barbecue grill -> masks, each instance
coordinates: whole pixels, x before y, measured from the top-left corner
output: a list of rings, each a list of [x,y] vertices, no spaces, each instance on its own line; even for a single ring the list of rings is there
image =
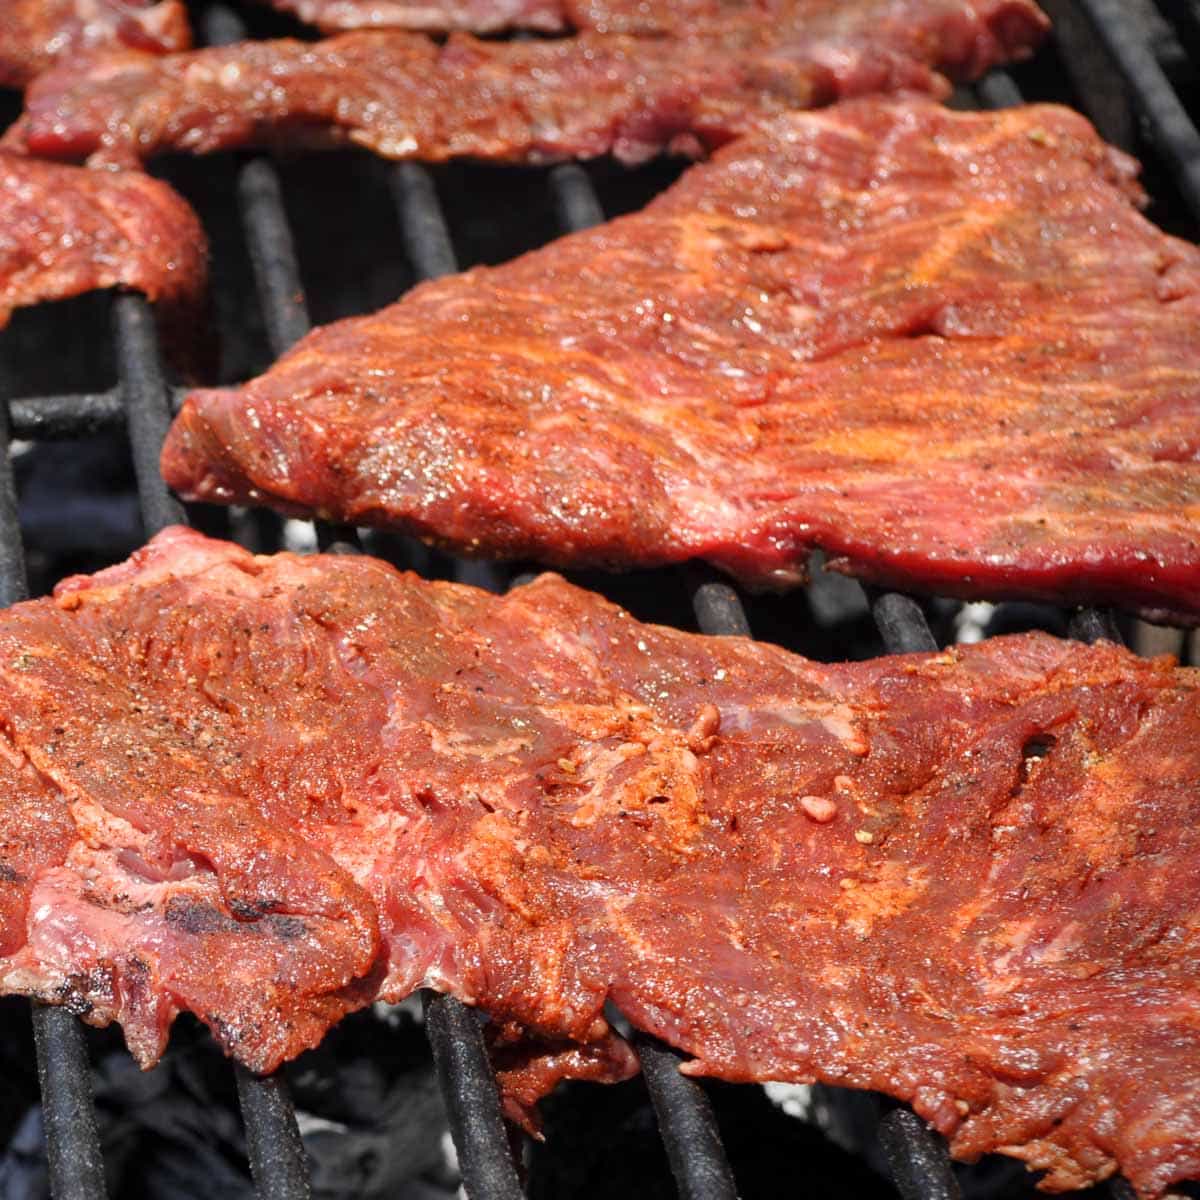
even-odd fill
[[[1200,0],[1067,0],[1043,0],[1055,22],[1054,40],[1030,66],[994,72],[974,88],[956,93],[955,104],[1002,108],[1027,98],[1065,100],[1083,108],[1105,137],[1145,160],[1156,220],[1175,231],[1195,234],[1200,218],[1200,135],[1180,96],[1200,60]],[[152,311],[143,297],[121,293],[111,298],[111,342],[118,383],[107,391],[27,397],[0,394],[0,602],[9,604],[27,596],[26,569],[10,449],[13,439],[42,442],[124,431],[131,449],[145,534],[186,517],[159,477],[157,455],[180,394],[164,372]],[[473,1200],[515,1200],[523,1194],[476,1014],[451,997],[424,995],[425,1021],[467,1192]],[[34,1004],[33,1017],[52,1188],[58,1200],[96,1200],[106,1194],[83,1027],[68,1010]],[[280,168],[266,156],[238,158],[235,190],[268,350],[278,356],[307,331],[310,324]],[[679,1193],[690,1200],[727,1200],[737,1188],[711,1107],[702,1086],[677,1072],[678,1054],[652,1038],[635,1035],[634,1041]],[[252,1175],[262,1198],[292,1200],[309,1195],[303,1146],[285,1084],[235,1067]],[[475,167],[439,174],[409,163],[378,169],[388,179],[411,275],[419,280],[455,271],[459,262],[438,188],[476,186]],[[877,1132],[903,1200],[953,1200],[959,1193],[944,1142],[907,1108],[884,1107]],[[544,190],[534,207],[555,218],[523,233],[527,245],[600,222],[613,208],[601,195],[620,192],[621,170],[568,164],[519,176]],[[692,611],[677,618],[710,634],[751,634],[750,604],[712,573],[685,573]],[[883,646],[892,653],[937,649],[924,604],[901,594],[873,591],[866,598]],[[512,582],[511,573],[499,567],[426,555],[425,569],[499,590]],[[1120,637],[1114,614],[1084,609],[1069,616],[1069,635],[1086,640]],[[240,17],[218,5],[204,11],[201,33],[210,41],[232,41],[245,34]],[[233,517],[234,535],[252,530],[257,549],[278,549],[281,521]],[[326,552],[354,553],[359,545],[354,529],[317,524],[316,542]],[[678,589],[680,573],[659,572],[667,590]],[[661,183],[671,171],[660,166],[648,177]],[[798,621],[804,605],[792,597],[789,610]],[[217,529],[227,517],[201,513]]]

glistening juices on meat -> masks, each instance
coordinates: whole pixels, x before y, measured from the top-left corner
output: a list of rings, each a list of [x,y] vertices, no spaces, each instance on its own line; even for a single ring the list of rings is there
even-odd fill
[[[70,1005],[96,1024],[117,1020],[143,1066],[158,1058],[176,1012],[195,1012],[231,1056],[262,1071],[314,1044],[344,1012],[431,985],[489,1013],[510,1115],[522,1116],[558,1077],[623,1078],[636,1063],[603,1018],[604,1002],[687,1053],[686,1072],[735,1080],[814,1080],[884,1091],[912,1103],[966,1158],[997,1149],[1046,1170],[1049,1188],[1075,1188],[1121,1170],[1146,1199],[1200,1172],[1200,866],[1200,672],[1034,633],[946,651],[828,667],[762,644],[646,626],[600,598],[547,575],[502,597],[403,574],[372,558],[264,556],[175,528],[121,565],[0,613],[0,987]]]
[[[395,527],[458,550],[570,566],[636,567],[706,558],[753,587],[799,582],[811,547],[824,547],[837,567],[868,580],[961,597],[1114,604],[1153,618],[1200,619],[1200,251],[1143,220],[1133,161],[1102,142],[1082,116],[1048,105],[969,115],[913,98],[853,100],[818,112],[787,115],[694,168],[642,212],[557,241],[515,261],[424,284],[387,309],[312,332],[263,376],[237,389],[192,392],[170,433],[161,462],[168,482],[188,499],[257,504],[354,523]]]
[[[974,78],[996,63],[1027,56],[1049,25],[1032,0],[808,0],[782,5],[775,19],[766,19],[758,4],[714,26],[702,23],[688,38],[619,36],[595,29],[565,39],[498,42],[456,34],[443,45],[404,31],[365,30],[315,43],[286,40],[243,43],[166,56],[127,50],[80,56],[39,77],[26,93],[27,113],[4,137],[6,147],[52,157],[94,159],[124,165],[170,150],[200,153],[249,145],[364,146],[386,157],[431,161],[465,157],[510,162],[542,162],[606,154],[635,162],[667,149],[695,155],[752,128],[767,115],[870,92],[904,90],[945,96],[952,78]]]
[[[85,51],[106,48],[132,47],[146,54],[185,50],[191,43],[186,10],[182,0],[3,0],[3,24],[0,28],[0,87],[23,87],[58,60],[70,61]]]
[[[619,0],[423,0],[262,0],[327,32],[365,28],[411,29],[439,33],[458,31],[485,33],[522,30],[556,33],[586,30],[600,33],[663,37],[729,36],[740,27],[765,28],[796,37],[807,33],[815,43],[838,35],[847,42],[875,31],[881,24],[906,31],[914,43],[930,44],[930,22],[947,21],[959,47],[980,49],[990,39],[1013,48],[1035,35],[1046,23],[1035,5],[1025,0],[996,0],[953,6],[938,0]]]
[[[13,309],[77,295],[90,290],[120,286],[141,291],[154,301],[166,338],[182,359],[188,359],[198,342],[207,282],[207,244],[200,223],[186,202],[165,183],[139,171],[97,171],[0,154],[0,329],[8,322]]]

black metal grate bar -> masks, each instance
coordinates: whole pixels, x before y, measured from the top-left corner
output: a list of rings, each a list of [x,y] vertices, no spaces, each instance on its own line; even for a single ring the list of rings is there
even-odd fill
[[[692,589],[692,606],[700,631],[708,635],[752,637],[752,633],[743,603],[732,585],[722,580],[705,578],[697,570],[690,581]]]
[[[63,394],[55,396],[13,399],[8,404],[11,436],[33,441],[48,441],[83,438],[96,433],[125,429],[126,413],[120,389],[113,389],[107,392],[90,394]]]
[[[264,157],[254,157],[239,168],[237,179],[238,197],[261,308],[271,349],[276,356],[281,355],[309,331],[311,324],[304,295],[291,229],[286,216],[278,173],[272,163]]]
[[[654,1038],[636,1033],[634,1043],[663,1138],[669,1161],[682,1200],[736,1200],[737,1190],[711,1106],[697,1082],[682,1074],[679,1069],[683,1055]]]
[[[203,39],[207,45],[226,45],[235,43],[246,38],[247,30],[245,23],[239,13],[223,4],[212,4],[203,12]]]
[[[10,451],[11,439],[11,428],[8,403],[0,397],[0,544],[5,550],[0,566],[0,606],[6,606],[27,598],[28,591],[23,547],[19,522],[16,492]]]
[[[958,1200],[960,1192],[944,1139],[931,1131],[921,1119],[908,1109],[899,1107],[891,1109],[880,1119],[879,1138],[896,1184],[903,1200]]]
[[[497,1085],[486,1052],[478,1013],[450,996],[424,992],[423,1003],[427,1031],[467,1194],[470,1200],[522,1200],[523,1195],[508,1141]]]
[[[1194,61],[1200,60],[1200,0],[1158,0],[1158,6],[1168,20],[1175,28],[1188,58]]]
[[[1001,70],[994,70],[976,84],[976,91],[983,105],[988,108],[997,109],[1017,106],[1023,102],[1021,94],[1011,75]]]
[[[158,363],[158,347],[152,314],[143,298],[126,294],[115,299],[117,342],[120,371],[127,398],[130,440],[138,481],[145,532],[149,535],[172,523],[186,521],[182,507],[168,492],[158,470],[158,456],[170,421],[170,403]],[[241,1097],[252,1171],[262,1194],[274,1200],[304,1200],[308,1197],[307,1170],[295,1117],[281,1080],[258,1079],[238,1067],[238,1090]],[[253,1100],[248,1108],[245,1103],[248,1096]]]
[[[423,164],[404,162],[395,165],[391,173],[391,183],[406,253],[418,279],[427,280],[454,273],[460,268],[441,206],[432,173]]]
[[[361,547],[356,527],[319,521],[315,525],[318,547],[321,552],[340,554],[352,554],[361,552]]]
[[[1120,644],[1124,640],[1114,615],[1110,610],[1104,609],[1084,608],[1076,611],[1070,618],[1068,631],[1071,638],[1091,644],[1103,639]]]
[[[1100,40],[1132,91],[1137,105],[1148,122],[1155,145],[1171,169],[1177,185],[1196,218],[1200,220],[1200,134],[1137,25],[1131,21],[1128,7],[1123,0],[1075,0],[1087,15]]]
[[[285,1087],[279,1078],[257,1076],[236,1063],[235,1075],[246,1135],[249,1163],[258,1194],[264,1200],[307,1200],[310,1194],[306,1157],[294,1111]]]
[[[896,592],[869,593],[872,615],[888,653],[907,653],[936,651],[938,647],[921,607],[913,598]]]
[[[103,1158],[97,1130],[89,1063],[81,1024],[67,1009],[34,1003],[33,1022],[47,1146],[51,1192],[56,1200],[103,1200],[107,1194],[104,1177]]]
[[[238,1090],[251,1170],[259,1194],[272,1200],[308,1200],[310,1193],[308,1180],[309,1168],[292,1103],[284,1082],[276,1076],[263,1077],[255,1076],[238,1068]]]
[[[549,174],[549,181],[559,222],[562,228],[569,231],[577,231],[601,224],[605,219],[604,211],[587,172],[579,164],[565,163],[554,167]]]
[[[478,1014],[455,998],[427,991],[422,996],[426,1028],[451,1129],[459,1157],[459,1166],[469,1200],[522,1200],[522,1193],[502,1112],[498,1087],[487,1054]],[[317,523],[318,539],[323,552],[338,554],[361,554],[357,533],[353,528]]]
[[[104,1200],[107,1194],[103,1169],[103,1156],[97,1132],[89,1063],[81,1025],[70,1011],[34,1002],[31,1007],[51,1187],[56,1200]],[[0,548],[4,549],[0,569],[0,606],[15,603],[28,597],[28,585],[11,460],[8,405],[0,401]]]
[[[430,280],[457,272],[459,264],[448,225],[441,207],[434,176],[426,166],[414,162],[396,163],[391,172],[391,186],[406,254],[418,282]],[[451,562],[451,574],[454,581],[496,592],[504,591],[509,582],[508,569],[501,564],[456,557]]]
[[[276,167],[265,155],[258,154],[242,162],[237,172],[237,189],[239,208],[263,318],[272,352],[278,357],[308,332],[311,326],[294,241],[284,205],[282,189]],[[210,7],[205,16],[204,30],[208,44],[223,45],[238,42],[247,37],[245,24],[237,13],[221,5]]]
[[[1108,1193],[1112,1200],[1137,1200],[1137,1193],[1131,1184],[1123,1176],[1113,1176],[1106,1181]]]
[[[170,399],[163,372],[154,316],[147,301],[141,295],[123,294],[113,300],[113,321],[120,385],[123,394],[145,532],[149,535],[169,525],[185,521],[183,508],[167,489],[159,470],[160,451],[171,420]]]

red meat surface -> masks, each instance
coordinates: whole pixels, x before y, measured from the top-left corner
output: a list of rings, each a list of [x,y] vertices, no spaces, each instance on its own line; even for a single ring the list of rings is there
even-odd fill
[[[289,40],[241,43],[163,57],[132,51],[99,53],[67,63],[41,77],[26,95],[26,113],[5,137],[7,146],[44,156],[128,164],[163,151],[207,152],[249,145],[364,146],[388,158],[436,161],[462,157],[509,162],[543,162],[613,153],[631,163],[669,149],[693,155],[731,139],[768,115],[870,92],[908,89],[943,94],[949,89],[943,74],[972,78],[995,63],[1026,55],[1046,31],[1045,17],[1027,0],[824,0],[799,24],[759,22],[689,39],[624,37],[593,33],[552,41],[484,42],[460,33],[441,46],[418,34],[380,31],[354,32],[313,44]]]
[[[562,32],[567,26],[561,0],[451,0],[265,0],[271,5],[327,32],[372,28],[404,29],[438,33],[459,30],[484,34],[519,29],[545,32]]]
[[[517,1103],[557,1075],[622,1076],[632,1064],[602,1015],[605,1002],[688,1053],[687,1072],[733,1080],[814,1080],[879,1090],[911,1102],[965,1158],[996,1149],[1046,1169],[1050,1189],[1079,1186],[1121,1169],[1147,1198],[1200,1171],[1200,924],[1200,675],[1102,643],[1091,647],[1032,633],[934,653],[828,667],[762,644],[646,626],[600,598],[547,575],[502,597],[406,575],[370,558],[259,556],[176,528],[125,563],[0,616],[0,987],[68,1005],[94,1023],[118,1020],[142,1064],[155,1061],[177,1010],[196,1012],[231,1056],[263,1070],[313,1044],[344,1011],[428,985],[485,1009],[501,1039],[503,1077]],[[531,1072],[520,1043],[542,1056]]]
[[[157,303],[165,334],[185,358],[196,339],[196,321],[203,304],[207,277],[207,245],[200,223],[186,202],[169,186],[138,171],[100,171],[0,154],[0,327],[6,324],[15,308],[70,297],[91,290],[118,286],[138,290]]]
[[[860,14],[873,11],[870,0],[623,0],[439,0],[263,0],[327,32],[366,28],[392,28],[439,32],[463,31],[485,33],[520,29],[547,32],[580,30],[648,36],[687,37],[750,27],[782,27],[792,30],[825,25],[839,13],[845,25],[865,25]],[[1010,0],[1005,4],[993,5],[990,22],[997,27],[1008,21],[1017,37],[1028,36],[1029,25],[1038,23],[1035,6],[1026,0]],[[939,7],[937,0],[908,0],[904,6],[913,25],[919,25],[926,13]]]
[[[0,87],[22,87],[60,58],[69,61],[82,51],[102,47],[128,47],[155,53],[184,50],[190,45],[190,32],[183,0],[3,0],[3,11],[0,17]]]
[[[189,499],[260,503],[359,524],[391,525],[469,553],[532,558],[554,565],[631,567],[705,558],[754,586],[783,586],[800,580],[811,547],[824,547],[843,569],[875,582],[960,596],[1117,604],[1156,619],[1200,620],[1200,250],[1154,228],[1137,213],[1133,165],[1072,111],[1043,105],[987,114],[953,113],[931,102],[870,99],[785,117],[692,170],[643,212],[564,239],[513,262],[421,285],[393,307],[312,332],[263,376],[237,389],[192,393],[172,430],[162,460],[167,481]]]

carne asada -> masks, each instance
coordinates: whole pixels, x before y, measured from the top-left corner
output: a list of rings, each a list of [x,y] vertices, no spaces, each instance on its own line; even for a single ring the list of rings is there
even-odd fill
[[[864,13],[879,14],[878,0],[468,0],[417,0],[264,0],[329,33],[364,28],[394,28],[446,33],[453,31],[488,33],[519,29],[546,32],[593,30],[599,32],[651,36],[691,37],[749,27],[794,31],[838,28],[830,23],[839,19],[851,35],[866,27]],[[994,7],[987,23],[995,29],[1008,20],[1023,37],[1031,21],[1037,22],[1036,9],[1026,0],[1012,0]],[[895,18],[919,26],[931,11],[945,6],[938,0],[903,0],[889,7]]]
[[[389,28],[441,33],[459,30],[477,33],[490,33],[518,29],[551,33],[564,31],[566,24],[562,0],[402,0],[267,0],[274,8],[293,14],[301,20],[329,33],[366,28]]]
[[[162,460],[167,481],[188,499],[258,503],[353,523],[391,525],[468,553],[529,558],[556,565],[630,567],[704,558],[753,586],[785,586],[801,580],[811,547],[827,549],[840,568],[872,581],[955,596],[1124,605],[1149,617],[1200,620],[1200,249],[1165,235],[1138,214],[1134,162],[1104,144],[1080,115],[1048,105],[984,114],[952,112],[930,101],[872,99],[785,117],[692,170],[642,212],[560,240],[515,261],[424,284],[384,311],[315,330],[261,377],[237,389],[193,392],[171,431]]]
[[[513,1100],[530,1102],[539,1073],[518,1046],[544,1047],[540,1078],[625,1076],[633,1061],[604,1018],[604,1002],[687,1053],[686,1072],[735,1080],[817,1080],[886,1092],[911,1103],[967,1158],[996,1149],[1048,1170],[1048,1187],[1077,1187],[1121,1169],[1146,1198],[1200,1172],[1200,674],[1105,643],[1089,646],[1032,633],[931,654],[828,666],[765,645],[644,625],[597,596],[547,575],[504,596],[405,575],[369,557],[263,557],[174,528],[123,564],[0,615],[0,987],[68,1005],[95,1023],[118,1020],[143,1065],[157,1059],[176,1011],[195,1012],[232,1056],[260,1071],[314,1044],[345,1011],[431,985],[489,1013]]]
[[[141,291],[157,304],[165,335],[186,354],[185,342],[195,342],[195,319],[204,297],[207,275],[206,240],[197,218],[185,201],[168,185],[139,171],[103,171],[0,154],[0,328],[7,323],[14,308],[75,296],[90,290],[120,286]]]
[[[249,145],[362,145],[387,158],[437,160],[465,157],[510,162],[543,162],[613,153],[633,163],[667,149],[693,154],[723,143],[769,114],[869,92],[905,89],[944,93],[949,87],[939,71],[972,78],[994,63],[1023,55],[1042,38],[1046,19],[1026,0],[861,0],[851,6],[827,3],[798,31],[777,30],[765,24],[737,26],[721,36],[682,39],[616,37],[590,33],[557,41],[487,42],[456,34],[443,47],[418,34],[364,30],[314,44],[288,40],[240,43],[171,56],[115,51],[84,57],[44,74],[26,93],[26,113],[5,137],[5,146],[49,157],[127,164],[170,149],[200,153]]]
[[[186,11],[182,0],[4,0],[3,20],[0,24],[0,87],[22,87],[60,58],[70,59],[82,51],[103,46],[135,48],[154,53],[185,50],[191,43]]]

